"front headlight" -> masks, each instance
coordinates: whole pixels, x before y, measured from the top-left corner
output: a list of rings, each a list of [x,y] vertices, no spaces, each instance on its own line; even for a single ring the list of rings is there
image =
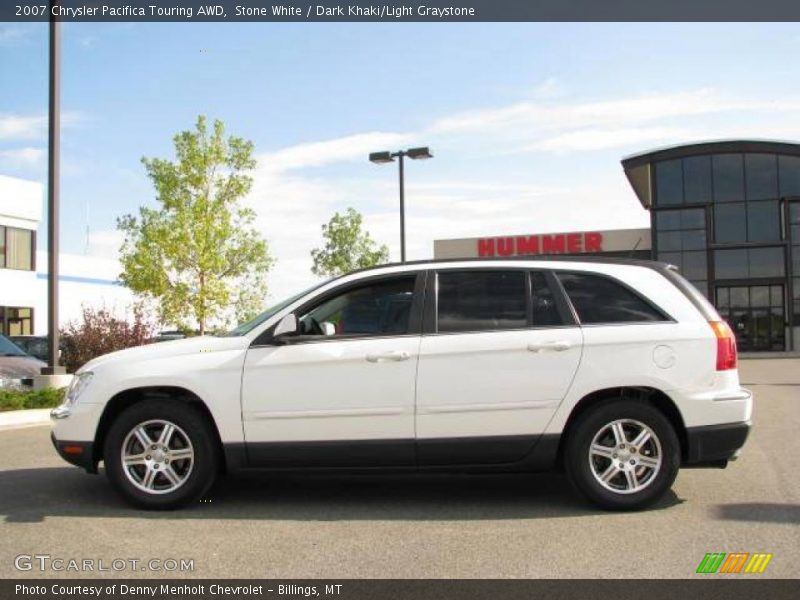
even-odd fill
[[[75,404],[79,397],[85,390],[93,376],[93,372],[87,371],[74,376],[65,396],[64,402],[64,406],[69,407],[73,406]]]

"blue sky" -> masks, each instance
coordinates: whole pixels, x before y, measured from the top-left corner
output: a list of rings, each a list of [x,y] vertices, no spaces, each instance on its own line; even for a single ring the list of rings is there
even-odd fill
[[[178,24],[67,24],[63,33],[63,245],[66,252],[110,255],[118,244],[114,219],[154,199],[139,158],[172,156],[171,135],[192,126],[198,113],[224,120],[229,132],[253,140],[259,162],[253,194],[246,200],[259,214],[258,223],[279,262],[269,279],[275,297],[313,281],[308,253],[320,240],[320,225],[336,211],[352,205],[364,213],[369,231],[398,257],[396,168],[367,163],[368,151],[430,144],[434,160],[409,164],[407,171],[408,245],[411,259],[431,256],[433,239],[541,231],[644,226],[648,219],[628,187],[619,164],[621,156],[668,144],[728,136],[800,140],[800,25],[789,24]],[[41,181],[46,180],[46,25],[0,24],[0,173]]]

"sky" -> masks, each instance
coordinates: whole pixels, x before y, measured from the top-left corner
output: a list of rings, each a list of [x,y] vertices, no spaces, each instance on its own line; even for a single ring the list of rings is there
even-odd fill
[[[650,220],[627,183],[619,162],[622,157],[662,146],[709,139],[742,138],[800,140],[800,24],[417,24],[229,23],[109,24],[72,23],[64,25],[62,55],[62,252],[114,257],[120,242],[115,219],[156,203],[141,157],[173,158],[172,135],[193,126],[198,114],[223,120],[228,133],[253,140],[257,161],[252,192],[244,201],[257,211],[257,224],[277,261],[268,278],[273,301],[314,283],[309,251],[322,243],[321,225],[351,205],[364,214],[367,231],[399,259],[397,165],[371,165],[368,152],[428,145],[435,158],[406,163],[406,202],[408,259],[431,258],[434,239],[542,232],[647,227]],[[0,23],[0,173],[46,183],[47,25]]]

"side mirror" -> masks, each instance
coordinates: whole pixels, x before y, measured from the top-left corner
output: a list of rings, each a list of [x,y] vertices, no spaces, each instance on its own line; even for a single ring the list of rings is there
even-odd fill
[[[274,330],[273,335],[274,338],[282,337],[298,333],[298,322],[296,316],[290,313],[283,318],[277,325]]]
[[[336,328],[334,324],[330,322],[325,321],[320,324],[321,329],[324,336],[332,336],[336,334]]]

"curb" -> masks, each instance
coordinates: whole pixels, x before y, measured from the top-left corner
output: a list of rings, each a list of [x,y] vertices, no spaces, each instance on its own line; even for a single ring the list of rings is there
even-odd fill
[[[27,410],[22,410],[6,411],[0,412],[0,431],[47,424],[50,420],[49,414],[51,409],[29,409]]]

